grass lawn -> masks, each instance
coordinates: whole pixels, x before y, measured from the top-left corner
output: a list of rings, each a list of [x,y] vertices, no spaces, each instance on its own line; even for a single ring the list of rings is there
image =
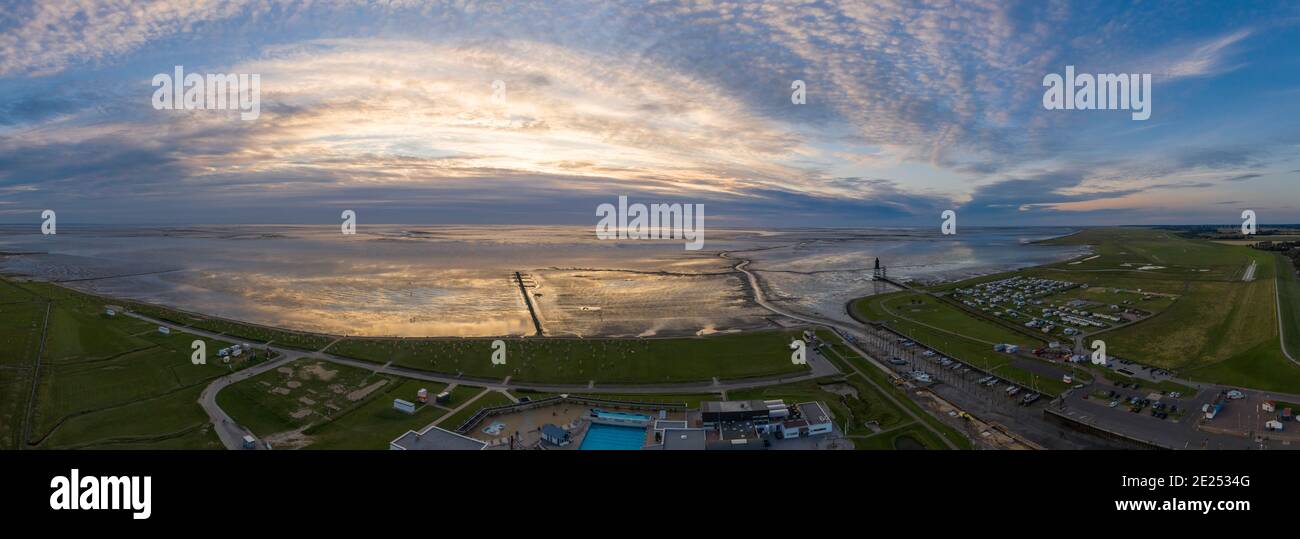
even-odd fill
[[[1275,277],[1282,273],[1276,287],[1283,298],[1283,330],[1295,335],[1288,348],[1300,348],[1300,286],[1285,259],[1277,254],[1249,248],[1181,237],[1171,231],[1137,228],[1084,229],[1081,233],[1044,242],[1050,244],[1091,245],[1095,254],[1045,266],[937,286],[931,290],[950,290],[1014,275],[1048,278],[1090,284],[1088,289],[1077,288],[1052,297],[1089,299],[1107,305],[1129,299],[1132,307],[1154,313],[1149,319],[1087,337],[1105,341],[1109,354],[1170,370],[1192,379],[1271,390],[1300,392],[1300,369],[1282,356],[1278,335]],[[1006,357],[983,348],[985,342],[1009,339],[1004,328],[987,328],[987,321],[953,319],[950,313],[938,313],[928,305],[918,304],[913,308],[907,292],[858,299],[852,306],[860,317],[884,321],[901,332],[940,351],[975,364],[1023,384],[1035,381],[1032,375],[1008,365]],[[1172,294],[1177,298],[1154,296],[1149,300],[1116,289]],[[1043,379],[1040,386],[1052,394],[1065,388],[1062,382]],[[1241,281],[1252,261],[1256,266],[1253,281]],[[925,323],[950,331],[936,331]],[[951,333],[961,333],[965,338],[955,338]]]
[[[1277,283],[1281,309],[1282,327],[1286,347],[1292,358],[1300,359],[1300,280],[1297,276],[1296,269],[1290,259],[1275,253],[1274,258],[1274,266],[1278,276]]]
[[[143,438],[175,433],[184,429],[166,424],[166,431],[152,426],[156,418],[169,416],[147,406],[127,407],[133,403],[151,401],[177,404],[162,398],[183,390],[194,389],[212,379],[249,364],[246,358],[226,365],[216,360],[215,351],[231,343],[202,338],[209,352],[209,362],[196,366],[191,359],[191,344],[197,337],[179,332],[168,335],[160,334],[150,325],[123,315],[110,317],[103,313],[103,304],[81,294],[53,293],[49,332],[33,413],[32,442],[37,443],[49,436],[54,444],[62,446],[80,446],[92,440],[74,437],[85,417],[112,410],[114,417],[120,417],[124,410],[140,414],[139,424],[147,427],[142,435],[123,429],[123,436]],[[193,421],[188,426],[200,425],[204,419],[195,397],[182,404]]]
[[[99,409],[68,417],[39,446],[43,448],[107,448],[119,445],[146,447],[200,449],[222,449],[220,441],[212,431],[206,415],[196,403],[202,390],[202,386],[194,386],[157,397],[134,401],[115,407]]]
[[[480,409],[513,404],[513,402],[504,394],[498,391],[489,391],[455,414],[442,421],[439,425],[443,429],[455,432],[462,424],[478,412]]]
[[[227,387],[217,394],[218,405],[240,424],[260,437],[311,426],[341,416],[376,394],[382,394],[394,385],[398,378],[385,375],[377,375],[370,371],[312,359],[301,359]],[[416,395],[412,392],[402,397],[413,402]]]
[[[415,403],[414,397],[420,388],[428,388],[431,397],[441,391],[443,386],[419,380],[404,379],[370,398],[362,405],[330,421],[310,427],[304,433],[311,439],[307,449],[388,449],[388,443],[409,430],[420,430],[450,411],[431,405],[419,405],[415,414],[408,414],[394,409],[392,405],[393,399],[401,398]]]
[[[885,431],[863,438],[852,438],[856,450],[939,450],[946,449],[945,445],[930,432],[921,426],[912,423],[903,427]]]
[[[476,378],[501,379],[511,375],[514,382],[555,383],[586,383],[592,380],[605,384],[666,383],[781,375],[806,371],[809,367],[791,363],[788,345],[798,335],[798,331],[760,331],[741,334],[690,338],[648,339],[506,339],[506,365],[494,365],[491,361],[491,339],[347,339],[330,347],[330,352],[353,358],[442,373],[459,374]]]
[[[918,293],[903,292],[894,294],[883,295],[871,302],[874,297],[867,298],[867,303],[876,303],[870,308],[872,313],[883,313],[885,319],[906,319],[919,325],[926,325],[942,329],[985,342],[989,345],[997,343],[1007,343],[1018,344],[1026,348],[1040,347],[1045,344],[1044,340],[1027,336],[1020,332],[1009,329],[1000,324],[980,318],[931,296]]]
[[[721,395],[714,393],[679,394],[612,394],[594,393],[592,394],[575,394],[570,396],[585,396],[593,398],[654,403],[685,404],[689,408],[698,408],[701,401],[721,400]],[[522,396],[527,394],[516,393],[517,396]]]
[[[823,331],[818,334],[823,341],[831,343],[839,363],[849,364],[857,369],[847,372],[858,372],[892,395],[901,405],[907,407],[933,429],[941,433],[960,449],[973,449],[973,444],[965,435],[932,416],[894,384],[890,374],[882,371],[848,347],[846,343],[830,332]],[[940,448],[947,448],[945,444]]]

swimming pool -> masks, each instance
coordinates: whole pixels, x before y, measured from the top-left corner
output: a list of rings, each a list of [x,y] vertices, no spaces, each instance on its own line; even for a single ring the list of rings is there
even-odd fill
[[[594,423],[610,424],[620,426],[644,427],[649,425],[652,420],[652,416],[641,414],[609,411],[598,409],[592,409],[590,417]]]
[[[591,424],[579,450],[639,450],[644,446],[645,438],[645,429],[641,427],[631,427],[602,424]]]

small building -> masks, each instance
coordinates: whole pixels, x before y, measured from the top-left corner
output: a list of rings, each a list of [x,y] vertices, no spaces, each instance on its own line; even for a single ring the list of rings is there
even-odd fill
[[[435,396],[435,402],[439,404],[444,404],[450,402],[451,395],[450,392],[444,391]]]
[[[415,414],[415,403],[398,398],[393,400],[393,408],[399,411],[409,414]]]
[[[116,316],[116,312],[113,308],[108,308],[105,310],[105,314],[110,317],[112,317]]]
[[[818,402],[797,403],[796,407],[800,413],[800,417],[807,423],[808,430],[806,435],[810,436],[823,434],[827,434],[833,431],[833,425],[831,416],[822,404]]]
[[[809,425],[807,421],[800,419],[795,419],[782,422],[778,434],[779,438],[788,439],[797,438],[809,434]]]
[[[545,441],[558,446],[563,447],[568,445],[572,442],[570,432],[563,429],[553,424],[548,423],[541,426],[541,438]]]
[[[163,326],[159,326],[158,328],[158,332],[165,335],[170,333],[170,328]]]
[[[428,392],[427,388],[420,388],[417,392],[417,401],[421,403],[427,403],[428,399]]]
[[[1271,413],[1276,411],[1276,406],[1274,402],[1270,401],[1265,401],[1261,406],[1263,412]]]
[[[1283,431],[1284,427],[1283,423],[1277,420],[1270,420],[1265,423],[1266,430],[1275,431]]]
[[[1279,419],[1283,421],[1289,421],[1293,420],[1293,413],[1292,409],[1288,407],[1283,409],[1280,414]]]

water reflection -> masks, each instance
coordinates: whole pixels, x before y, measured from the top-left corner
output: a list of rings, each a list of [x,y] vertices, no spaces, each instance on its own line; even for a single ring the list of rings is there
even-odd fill
[[[750,258],[773,298],[798,311],[842,318],[845,301],[873,292],[869,267],[879,255],[894,275],[926,279],[953,278],[1042,263],[1070,256],[1078,249],[1022,245],[1026,240],[1065,234],[1067,230],[964,229],[960,240],[916,230],[710,230],[704,251],[684,251],[679,242],[599,241],[589,228],[542,226],[370,226],[344,237],[334,226],[223,226],[150,229],[61,226],[57,237],[43,237],[29,227],[0,226],[0,251],[41,253],[0,258],[0,271],[27,275],[96,293],[158,303],[213,315],[297,329],[350,335],[439,336],[529,335],[535,326],[513,272],[524,274],[528,293],[548,334],[636,336],[702,334],[771,326],[770,313],[752,302],[746,281],[730,267],[738,257]],[[720,251],[733,251],[731,260],[718,256]]]

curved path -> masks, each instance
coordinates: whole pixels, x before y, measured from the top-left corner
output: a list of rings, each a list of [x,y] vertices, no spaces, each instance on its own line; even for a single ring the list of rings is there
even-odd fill
[[[1277,268],[1279,271],[1275,271],[1275,304],[1277,312],[1280,346],[1285,357],[1300,366],[1300,361],[1291,355],[1287,348],[1285,338],[1286,329],[1284,325],[1284,319],[1282,309],[1282,299],[1280,295],[1280,288],[1282,275],[1282,271],[1287,271],[1289,268],[1289,263],[1287,267]]]
[[[525,389],[552,393],[621,394],[712,393],[765,387],[815,379],[840,372],[834,364],[817,354],[808,354],[809,373],[799,375],[690,383],[646,385],[547,384],[513,382],[494,382],[442,374],[344,357],[320,351],[307,351],[275,346],[269,343],[260,347],[279,354],[277,359],[215,379],[201,393],[199,404],[203,407],[224,445],[229,449],[242,448],[242,436],[252,433],[241,426],[217,404],[216,397],[219,391],[230,385],[299,359],[310,358],[391,375],[446,384],[471,384],[493,390]],[[221,341],[230,341],[232,336],[181,325],[132,312],[125,312],[128,316],[195,335]]]
[[[747,259],[741,259],[733,268],[745,274],[754,292],[755,301],[761,306],[776,314],[805,322],[829,327],[842,337],[853,336],[857,339],[867,338],[859,329],[831,320],[793,313],[777,307],[768,302],[756,275],[747,268],[751,261]],[[951,449],[959,449],[949,438],[922,418],[909,407],[897,400],[887,389],[882,387],[850,361],[845,361],[849,366],[860,374],[862,379],[868,383],[896,407],[905,413],[918,424],[924,427],[947,445]],[[883,372],[891,373],[890,369],[862,349],[852,340],[845,338],[844,343],[858,354]],[[730,258],[725,252],[720,255],[725,258]]]

